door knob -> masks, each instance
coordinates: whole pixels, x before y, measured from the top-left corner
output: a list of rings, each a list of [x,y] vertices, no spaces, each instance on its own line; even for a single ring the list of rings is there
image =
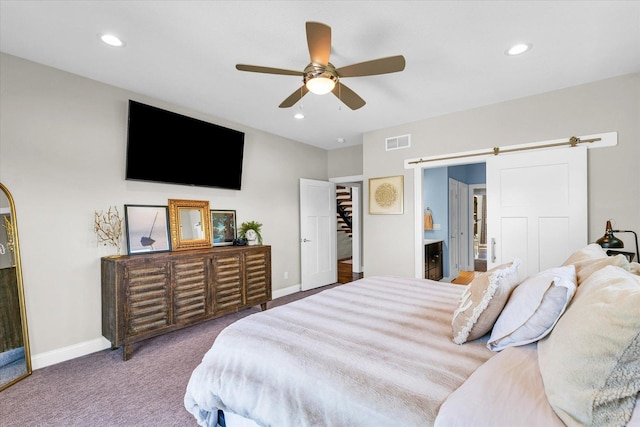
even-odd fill
[[[302,242],[309,242],[312,240],[309,240],[305,238],[304,239],[303,237]]]

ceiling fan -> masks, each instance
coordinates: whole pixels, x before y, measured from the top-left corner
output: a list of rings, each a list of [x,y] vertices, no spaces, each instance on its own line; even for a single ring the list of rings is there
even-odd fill
[[[321,23],[308,21],[306,25],[307,41],[311,62],[301,71],[242,64],[236,64],[236,70],[272,74],[302,76],[304,84],[283,101],[278,107],[283,108],[288,108],[292,106],[310,91],[317,94],[323,94],[331,92],[350,108],[354,110],[361,108],[366,102],[352,90],[340,82],[340,78],[377,75],[398,72],[403,70],[405,66],[405,58],[401,55],[387,57],[359,63],[339,68],[335,68],[329,61],[331,46],[331,28],[327,25]]]

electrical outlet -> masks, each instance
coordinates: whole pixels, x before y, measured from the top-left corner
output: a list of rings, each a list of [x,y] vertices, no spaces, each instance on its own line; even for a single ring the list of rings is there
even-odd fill
[[[284,272],[284,278],[285,280],[288,279],[288,272]]]
[[[439,224],[433,224],[433,230],[439,230],[441,229],[441,225]]]

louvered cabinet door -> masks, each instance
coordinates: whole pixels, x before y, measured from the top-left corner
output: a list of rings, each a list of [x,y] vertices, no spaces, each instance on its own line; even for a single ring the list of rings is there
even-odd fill
[[[144,262],[142,263],[134,263],[125,266],[124,279],[125,302],[124,307],[124,320],[127,338],[148,333],[171,325],[169,300],[170,292],[170,275],[168,262]]]
[[[261,246],[244,252],[244,267],[245,279],[246,299],[245,304],[250,306],[258,304],[263,304],[261,309],[266,309],[266,301],[271,300],[271,270],[270,247],[266,246]]]
[[[209,261],[210,257],[194,257],[177,260],[172,262],[173,276],[173,323],[178,324],[186,324],[193,323],[201,319],[207,315],[207,294],[208,272],[207,265]]]
[[[244,304],[243,292],[242,255],[240,251],[229,251],[231,252],[216,254],[212,259],[212,267],[213,271],[212,276],[211,290],[213,295],[213,309],[216,315],[236,311]]]

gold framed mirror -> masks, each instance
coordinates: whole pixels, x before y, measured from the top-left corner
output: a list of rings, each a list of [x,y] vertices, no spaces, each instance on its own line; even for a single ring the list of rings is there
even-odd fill
[[[28,336],[24,295],[15,206],[12,195],[4,185],[0,182],[0,391],[6,388],[31,374],[32,370]]]
[[[169,199],[169,216],[172,246],[172,250],[176,251],[181,250],[208,248],[212,246],[212,237],[209,201],[197,201],[191,200]]]

